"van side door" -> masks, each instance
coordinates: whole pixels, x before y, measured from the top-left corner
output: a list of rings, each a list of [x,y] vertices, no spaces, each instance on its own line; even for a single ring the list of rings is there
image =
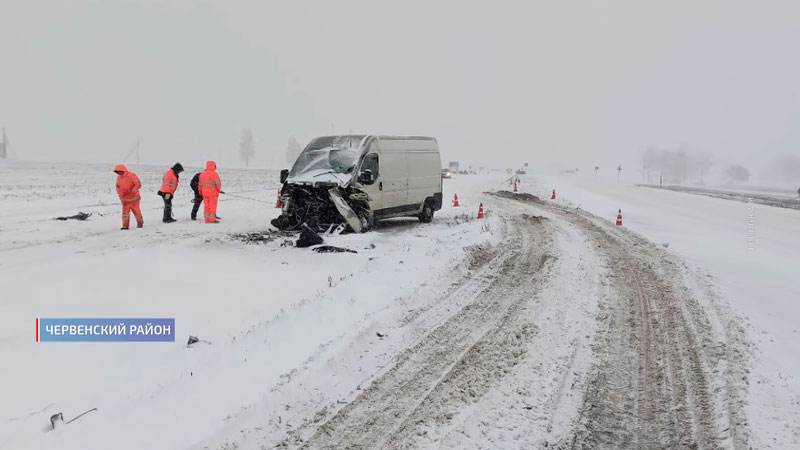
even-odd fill
[[[429,198],[433,198],[435,206],[437,198],[441,199],[442,185],[442,180],[439,154],[433,151],[417,151],[409,153],[408,161],[408,204],[421,205]]]
[[[407,152],[394,149],[391,151],[381,151],[381,158],[382,180],[382,197],[381,212],[378,216],[384,216],[388,217],[402,214],[408,210],[408,169]]]

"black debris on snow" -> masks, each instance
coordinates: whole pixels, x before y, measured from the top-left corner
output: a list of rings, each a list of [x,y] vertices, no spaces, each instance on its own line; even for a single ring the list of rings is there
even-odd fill
[[[356,250],[328,245],[321,245],[323,246],[316,247],[312,250],[318,253],[357,253]]]
[[[303,248],[321,244],[324,242],[322,237],[310,228],[305,224],[301,224],[301,230],[300,234],[295,244],[296,247]]]
[[[55,220],[60,220],[64,221],[69,220],[76,220],[83,221],[88,219],[92,214],[93,213],[78,212],[80,213],[70,216],[63,216],[55,218]]]

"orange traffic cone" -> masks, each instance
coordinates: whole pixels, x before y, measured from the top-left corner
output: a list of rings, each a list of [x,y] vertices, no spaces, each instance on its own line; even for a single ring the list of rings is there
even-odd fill
[[[277,195],[277,199],[276,203],[275,208],[282,208],[281,196],[280,195],[280,190],[278,190]]]
[[[479,206],[478,212],[477,219],[484,219],[485,217],[484,212],[484,208],[482,203],[480,203]]]
[[[556,191],[557,190],[553,189],[550,199],[552,200],[556,200]]]
[[[618,212],[618,214],[616,220],[616,226],[622,226],[623,224],[621,209]]]
[[[452,206],[455,207],[453,208],[460,207],[460,203],[457,194],[454,194],[453,202]]]
[[[517,178],[514,182],[513,187],[513,191],[515,194],[519,193],[519,181]]]

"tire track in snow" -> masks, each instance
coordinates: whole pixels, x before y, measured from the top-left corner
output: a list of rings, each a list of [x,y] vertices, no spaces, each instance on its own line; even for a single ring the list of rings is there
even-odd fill
[[[549,224],[555,228],[554,241],[558,254],[544,276],[542,289],[530,294],[500,330],[481,343],[482,351],[478,352],[438,390],[430,396],[423,407],[417,410],[401,434],[392,443],[391,447],[452,449],[483,448],[501,449],[544,448],[568,435],[581,402],[579,393],[591,362],[591,338],[595,333],[594,320],[599,299],[608,296],[607,287],[599,281],[606,270],[590,244],[575,227],[565,223],[558,224],[551,220]],[[536,330],[514,341],[500,338],[526,328]],[[503,209],[507,211],[530,212],[517,203],[504,201]],[[521,360],[511,367],[502,363],[513,358],[521,354]],[[481,376],[497,368],[502,370],[502,376]],[[483,396],[467,396],[462,393],[477,391]]]
[[[547,270],[551,247],[550,228],[547,223],[530,218],[517,216],[512,218],[511,255],[499,274],[487,289],[475,293],[474,300],[455,315],[430,333],[426,339],[402,353],[396,360],[394,366],[353,401],[319,427],[303,448],[385,448],[399,445],[416,412],[449,382],[460,377],[466,377],[473,381],[463,395],[474,396],[481,395],[487,387],[488,381],[503,375],[503,370],[483,376],[472,377],[474,367],[483,367],[472,363],[486,351],[502,351],[508,367],[513,366],[524,354],[523,349],[508,353],[508,349],[521,348],[520,341],[533,331],[524,327],[507,327],[538,289],[542,272]],[[501,345],[495,346],[494,339],[502,341]]]
[[[600,336],[597,368],[588,383],[580,420],[569,443],[562,443],[559,448],[582,449],[608,448],[665,449],[720,448],[722,442],[735,448],[746,448],[746,433],[730,427],[742,427],[738,391],[745,388],[739,384],[729,384],[716,394],[710,390],[712,370],[720,361],[720,356],[715,352],[706,314],[695,299],[688,295],[682,283],[682,275],[669,255],[642,238],[624,229],[616,229],[583,212],[578,213],[552,208],[564,218],[582,229],[595,240],[611,267],[617,268],[614,275],[615,303],[610,306],[612,312],[605,320],[605,330]]]

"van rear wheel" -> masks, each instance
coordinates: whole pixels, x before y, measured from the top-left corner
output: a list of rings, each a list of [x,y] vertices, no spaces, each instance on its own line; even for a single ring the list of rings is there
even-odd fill
[[[422,212],[419,216],[419,220],[424,223],[429,223],[433,220],[434,211],[431,200],[426,200],[424,204]]]

